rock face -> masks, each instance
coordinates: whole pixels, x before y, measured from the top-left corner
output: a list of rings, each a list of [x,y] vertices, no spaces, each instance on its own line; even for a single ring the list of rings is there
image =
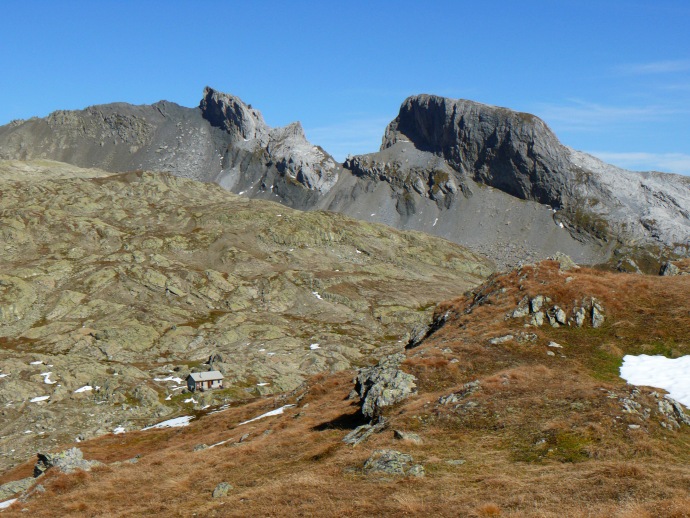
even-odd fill
[[[557,221],[567,226],[571,232],[586,234],[590,237],[627,243],[640,239],[650,246],[661,246],[680,251],[685,251],[690,243],[690,179],[676,175],[657,173],[632,173],[606,164],[590,156],[564,147],[543,121],[532,115],[464,100],[455,100],[429,95],[409,97],[403,104],[398,116],[387,128],[381,150],[394,147],[399,142],[411,141],[417,149],[442,157],[453,170],[482,184],[494,187],[519,199],[537,201],[559,211]]]
[[[414,383],[415,377],[402,371],[398,368],[405,358],[404,354],[400,353],[384,358],[376,366],[360,369],[355,381],[355,390],[360,398],[362,407],[361,411],[364,416],[371,419],[379,417],[384,408],[402,401],[414,392],[416,387]]]
[[[186,108],[164,101],[148,106],[133,106],[120,103],[92,107],[79,111],[58,111],[45,118],[15,122],[0,128],[0,159],[54,159],[85,167],[97,167],[111,171],[153,170],[215,183],[250,198],[270,199],[298,209],[326,209],[404,229],[425,231],[467,246],[492,258],[501,266],[534,261],[562,252],[581,264],[607,262],[638,265],[644,271],[658,271],[662,256],[686,256],[690,247],[690,178],[659,173],[634,173],[620,169],[562,145],[544,122],[532,115],[468,101],[425,95],[413,96],[404,101],[397,118],[387,127],[380,152],[351,157],[340,165],[322,149],[308,142],[299,122],[278,129],[267,126],[260,112],[236,97],[207,87],[198,108]]]

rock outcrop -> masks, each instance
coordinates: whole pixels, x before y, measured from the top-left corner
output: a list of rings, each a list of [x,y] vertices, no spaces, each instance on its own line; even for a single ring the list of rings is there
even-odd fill
[[[97,461],[89,461],[84,459],[82,451],[76,447],[57,453],[37,453],[38,460],[34,468],[34,477],[38,477],[44,474],[48,470],[52,468],[56,469],[66,474],[71,474],[78,470],[89,471],[94,467],[102,465],[102,463]]]
[[[366,418],[374,419],[380,416],[384,408],[399,403],[415,392],[415,377],[399,369],[400,364],[405,360],[405,354],[397,353],[381,360],[377,365],[360,369],[356,378],[354,391],[359,395],[361,404],[361,412]]]

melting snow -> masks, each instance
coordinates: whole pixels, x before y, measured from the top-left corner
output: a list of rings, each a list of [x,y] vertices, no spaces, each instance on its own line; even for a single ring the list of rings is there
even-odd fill
[[[283,414],[284,410],[291,407],[295,406],[294,404],[290,404],[268,412],[249,420],[239,423],[237,426],[243,425],[263,418]]]
[[[158,429],[162,428],[177,427],[183,427],[188,426],[190,421],[195,418],[193,416],[183,416],[164,421],[155,425],[143,428],[142,430]]]
[[[43,361],[34,361],[29,363],[31,364],[29,365],[38,365],[43,364]]]
[[[9,376],[9,374],[5,374],[7,373],[3,374],[0,374],[0,378],[3,378]]]
[[[112,433],[115,434],[121,434],[126,432],[126,430],[123,426],[119,426],[115,428]]]
[[[15,502],[17,501],[16,497],[15,499],[11,499],[6,501],[0,502],[0,509],[5,509],[9,507]]]
[[[35,403],[35,402],[39,402],[47,400],[51,397],[49,395],[47,396],[38,396],[31,399],[30,402]]]
[[[310,345],[310,349],[313,350],[321,349],[320,348],[320,344],[318,343],[314,343]]]
[[[196,404],[197,402],[194,398],[190,398],[185,400],[184,399],[184,403],[192,403]]]
[[[257,386],[261,387],[269,385],[269,383],[265,382],[261,382],[263,383],[257,383]]]
[[[659,355],[655,356],[643,355],[638,356],[626,355],[623,359],[623,363],[620,369],[620,376],[629,383],[633,385],[642,385],[656,387],[666,390],[670,397],[678,401],[686,406],[690,406],[690,355],[683,356],[675,359],[670,359]]]
[[[93,387],[89,385],[86,385],[74,391],[76,393],[80,393],[93,390]]]
[[[44,377],[44,383],[47,384],[54,384],[58,382],[54,381],[53,381],[49,379],[52,372],[47,372],[45,373],[40,373],[42,374],[40,375]]]
[[[356,253],[359,254],[363,253],[359,250],[357,249],[356,249]]]
[[[179,384],[180,384],[184,383],[182,379],[178,377],[169,376],[165,378],[154,378],[153,381],[160,382],[169,381],[173,381]]]
[[[315,291],[311,293],[318,299],[321,300],[323,300],[319,293]]]

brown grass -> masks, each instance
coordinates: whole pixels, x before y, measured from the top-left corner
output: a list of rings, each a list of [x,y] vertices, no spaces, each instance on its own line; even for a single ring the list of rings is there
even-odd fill
[[[89,473],[46,477],[46,492],[22,504],[25,514],[10,508],[6,515],[37,516],[281,516],[403,516],[668,517],[690,516],[690,429],[664,430],[654,414],[647,420],[623,413],[620,402],[609,395],[628,396],[631,390],[615,373],[623,354],[644,351],[690,354],[690,279],[619,275],[584,269],[563,274],[550,262],[493,278],[487,286],[488,303],[473,307],[471,297],[450,301],[438,310],[451,313],[450,322],[410,354],[404,368],[418,377],[419,393],[386,413],[389,428],[354,449],[340,440],[357,422],[349,418],[357,408],[348,398],[353,372],[314,376],[304,389],[286,397],[254,401],[192,423],[188,428],[110,435],[82,443],[86,458],[110,462],[142,455],[138,463],[101,468]],[[603,329],[549,328],[529,329],[538,335],[537,343],[489,345],[488,338],[525,330],[519,321],[503,318],[524,295],[546,294],[568,312],[585,297],[596,296],[605,307],[607,319]],[[409,453],[425,466],[425,479],[365,476],[360,468],[373,450],[388,447]],[[478,378],[482,387],[456,405],[438,405],[438,398]],[[238,426],[243,421],[289,402],[298,404],[281,415]],[[413,431],[423,437],[422,445],[392,439],[394,429]],[[211,499],[213,488],[223,480],[235,487],[225,499]],[[548,356],[545,344],[552,340],[563,345],[562,355]],[[212,449],[193,452],[194,444],[227,441]],[[656,401],[643,390],[641,401],[652,408]],[[28,465],[5,475],[17,478]],[[466,463],[452,466],[447,460],[463,459]],[[238,444],[239,438],[248,432],[250,439]],[[629,429],[627,424],[641,424],[640,430]]]

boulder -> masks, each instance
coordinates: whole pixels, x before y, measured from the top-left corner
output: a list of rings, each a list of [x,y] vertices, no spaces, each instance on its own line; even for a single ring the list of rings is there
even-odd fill
[[[63,473],[68,474],[72,473],[78,470],[88,471],[92,468],[103,464],[98,461],[89,461],[84,459],[82,451],[75,447],[59,453],[37,453],[38,460],[34,468],[34,477],[38,477],[44,474],[48,469],[55,468]]]
[[[355,391],[359,396],[362,407],[361,411],[364,416],[373,419],[379,417],[384,407],[390,406],[400,402],[416,391],[416,386],[414,382],[416,378],[412,375],[404,372],[398,368],[405,358],[404,354],[398,353],[382,359],[376,366],[360,369],[355,380]]]
[[[232,485],[226,482],[221,482],[214,489],[212,494],[213,498],[221,498],[227,496],[228,492],[233,489]]]
[[[379,473],[400,476],[407,476],[424,477],[424,467],[418,464],[414,464],[414,460],[412,456],[395,450],[376,450],[366,461],[363,468],[365,474],[374,474]]]

